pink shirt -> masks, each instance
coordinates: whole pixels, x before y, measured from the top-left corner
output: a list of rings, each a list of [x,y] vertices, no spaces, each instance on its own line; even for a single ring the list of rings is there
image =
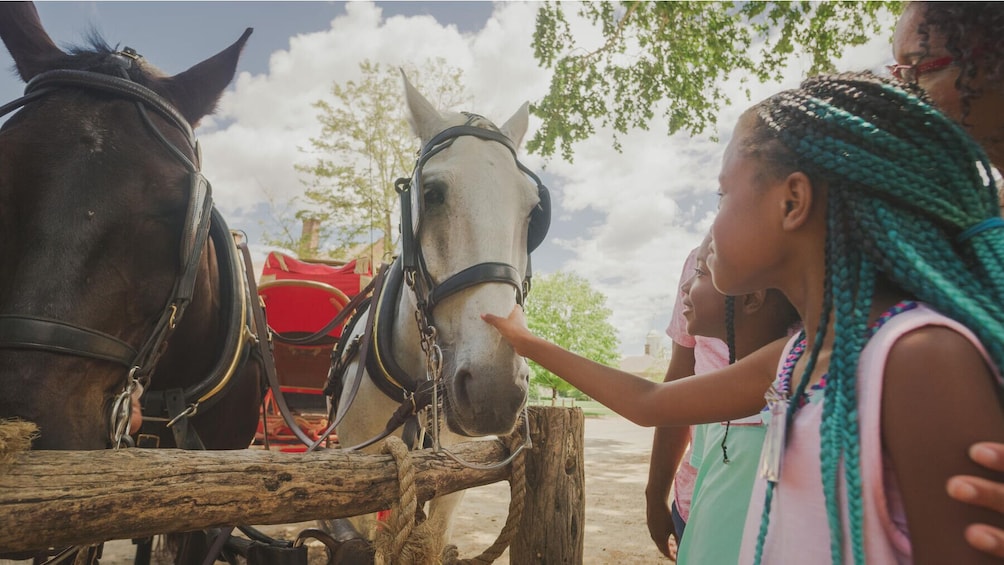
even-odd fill
[[[696,248],[689,255],[684,265],[680,280],[681,289],[678,293],[671,320],[666,332],[672,341],[684,347],[694,349],[695,361],[695,375],[728,366],[728,345],[717,339],[690,335],[687,331],[687,321],[683,314],[682,300],[686,294],[681,290],[683,285],[694,274],[696,267]],[[689,463],[692,455],[689,445],[674,479],[674,499],[680,516],[686,521],[689,517],[689,511],[698,470]]]
[[[907,332],[928,325],[945,326],[968,338],[977,348],[990,366],[995,367],[973,332],[956,322],[922,304],[916,308],[893,316],[868,342],[861,355],[858,372],[859,419],[861,450],[860,455],[865,562],[872,564],[903,564],[912,562],[911,545],[900,494],[890,462],[882,447],[881,420],[882,386],[886,359],[893,344]],[[813,399],[799,410],[788,432],[789,438],[784,452],[780,478],[775,488],[762,560],[763,564],[830,563],[830,534],[821,477],[819,430],[823,411],[822,390],[817,390]],[[758,476],[753,492],[745,526],[740,563],[753,563],[764,503],[766,481]],[[853,563],[848,522],[843,512],[844,562]],[[841,468],[839,490],[844,498],[840,508],[846,509],[846,493],[844,473]],[[794,337],[786,351],[792,348]]]

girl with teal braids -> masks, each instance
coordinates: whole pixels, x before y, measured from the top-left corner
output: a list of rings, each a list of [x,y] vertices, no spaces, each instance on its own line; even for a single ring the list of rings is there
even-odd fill
[[[712,229],[713,241],[707,263],[717,290],[735,296],[771,287],[780,290],[796,308],[806,329],[794,338],[778,340],[724,369],[667,383],[654,383],[584,359],[531,334],[518,307],[507,316],[483,315],[520,354],[525,355],[637,424],[654,427],[732,420],[759,412],[767,398],[767,435],[745,530],[739,563],[989,563],[994,558],[968,545],[960,533],[971,522],[1003,527],[1001,515],[950,499],[944,489],[949,476],[966,475],[1001,481],[1000,474],[974,464],[965,453],[976,440],[1004,441],[1004,380],[1004,224],[998,215],[997,195],[986,154],[961,128],[936,110],[918,90],[864,73],[817,77],[755,105],[742,116],[725,153],[720,177],[720,208]]]

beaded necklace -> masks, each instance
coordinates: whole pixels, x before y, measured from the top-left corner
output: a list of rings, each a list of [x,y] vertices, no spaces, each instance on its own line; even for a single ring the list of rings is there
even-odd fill
[[[760,475],[769,481],[774,482],[779,481],[781,457],[785,442],[789,405],[790,403],[792,374],[795,366],[807,347],[806,335],[803,328],[781,367],[777,385],[772,384],[765,396],[770,416],[759,467]],[[917,307],[917,301],[905,300],[899,302],[884,312],[866,328],[866,338],[870,339],[880,328],[894,316]],[[808,394],[803,392],[793,410],[797,410],[808,402]],[[821,377],[819,388],[825,386],[826,374]]]

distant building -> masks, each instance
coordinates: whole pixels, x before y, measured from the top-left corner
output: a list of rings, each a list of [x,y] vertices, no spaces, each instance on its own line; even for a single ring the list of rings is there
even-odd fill
[[[393,258],[393,250],[387,249],[383,237],[369,243],[361,243],[349,248],[341,250],[337,255],[339,259],[331,259],[331,250],[323,252],[319,249],[321,223],[319,219],[313,218],[304,218],[302,222],[301,238],[302,246],[302,255],[301,260],[324,263],[334,265],[341,265],[353,260],[357,260],[357,272],[366,272],[378,270],[380,265],[384,262],[391,262]]]
[[[662,334],[655,330],[651,330],[646,337],[642,355],[624,357],[620,360],[619,369],[652,380],[660,381],[664,378],[669,362],[669,351],[665,345],[665,340]]]

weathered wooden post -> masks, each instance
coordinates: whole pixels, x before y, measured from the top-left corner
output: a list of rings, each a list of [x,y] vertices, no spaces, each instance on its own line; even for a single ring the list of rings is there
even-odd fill
[[[581,408],[531,407],[530,430],[534,448],[526,455],[526,500],[519,531],[510,548],[510,563],[555,565],[562,564],[580,565],[583,561],[585,505],[584,500],[584,416]]]

